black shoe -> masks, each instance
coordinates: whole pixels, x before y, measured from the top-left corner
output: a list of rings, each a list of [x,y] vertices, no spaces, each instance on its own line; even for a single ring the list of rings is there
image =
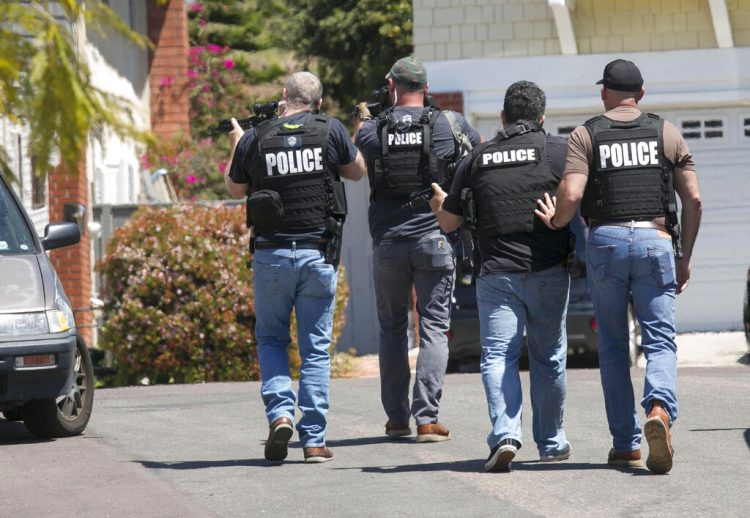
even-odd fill
[[[498,445],[491,449],[490,455],[484,466],[487,472],[509,472],[510,470],[511,463],[517,451],[521,446],[520,442],[514,439],[503,439]]]

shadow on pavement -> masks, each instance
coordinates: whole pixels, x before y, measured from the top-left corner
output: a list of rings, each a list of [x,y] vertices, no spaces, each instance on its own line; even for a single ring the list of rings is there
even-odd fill
[[[303,464],[305,461],[292,461],[286,460],[283,462],[273,463],[261,458],[257,459],[242,459],[220,460],[190,461],[172,461],[166,462],[139,460],[133,461],[139,463],[147,468],[156,469],[189,470],[197,469],[216,468],[247,467],[262,467],[267,468],[280,466],[284,464]]]
[[[18,421],[9,421],[4,419],[0,419],[0,444],[30,444],[48,442],[54,441],[54,439],[45,439],[33,437],[22,422]]]
[[[396,439],[392,439],[384,436],[365,437],[334,440],[326,439],[326,446],[332,447],[360,446],[365,445],[389,443],[398,444],[408,444],[414,442],[414,437],[407,437]]]
[[[484,466],[485,458],[459,461],[387,466],[373,466],[338,468],[342,470],[358,470],[364,473],[373,473],[384,474],[414,472],[425,472],[448,471],[466,473],[474,473],[484,472]],[[648,471],[638,468],[625,468],[609,466],[605,464],[579,463],[540,463],[536,461],[513,462],[513,471],[559,471],[582,470],[613,470],[638,475],[642,471],[648,475]],[[491,473],[494,475],[503,473]]]

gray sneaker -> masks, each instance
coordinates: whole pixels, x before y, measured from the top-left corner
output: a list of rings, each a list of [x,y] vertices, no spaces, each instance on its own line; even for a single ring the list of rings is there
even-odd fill
[[[566,460],[570,457],[572,449],[571,445],[566,442],[566,446],[559,452],[546,455],[540,456],[540,462],[554,462]]]

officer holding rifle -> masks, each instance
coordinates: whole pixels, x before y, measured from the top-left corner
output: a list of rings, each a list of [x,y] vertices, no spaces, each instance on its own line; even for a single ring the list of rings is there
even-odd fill
[[[253,274],[257,347],[261,378],[261,392],[269,425],[269,434],[265,449],[265,459],[279,462],[287,457],[288,443],[293,434],[295,402],[302,416],[296,426],[306,463],[328,462],[334,456],[325,443],[326,417],[329,407],[330,347],[338,264],[346,205],[343,179],[360,180],[365,173],[365,161],[352,143],[344,126],[339,120],[318,113],[322,100],[322,86],[318,77],[309,72],[297,72],[287,78],[284,85],[279,117],[263,121],[246,131],[233,118],[231,165],[224,179],[230,194],[237,197],[248,196],[248,226],[252,227],[254,236]],[[301,359],[299,397],[293,391],[289,372],[290,318],[293,308],[297,317],[299,351]]]
[[[447,337],[454,272],[453,246],[438,225],[427,204],[414,208],[402,208],[411,194],[429,187],[432,182],[442,182],[448,179],[451,164],[461,155],[461,142],[464,136],[474,145],[479,144],[480,136],[458,113],[440,111],[424,102],[428,91],[427,73],[424,65],[415,57],[406,57],[397,61],[386,76],[391,107],[372,118],[363,102],[359,108],[360,124],[354,140],[367,162],[371,192],[369,222],[373,245],[373,271],[380,328],[379,353],[381,384],[381,399],[387,418],[385,434],[392,438],[411,436],[410,419],[414,417],[417,427],[417,442],[435,442],[450,439],[450,431],[437,420],[443,381],[448,359]],[[416,292],[420,327],[420,346],[411,406],[409,402],[410,369],[408,359],[407,322],[413,286]]]

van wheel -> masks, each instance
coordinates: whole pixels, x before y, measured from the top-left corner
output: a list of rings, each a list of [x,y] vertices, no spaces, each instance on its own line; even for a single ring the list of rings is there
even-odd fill
[[[629,344],[629,364],[631,367],[636,366],[638,358],[641,352],[641,329],[640,324],[635,316],[635,312],[633,306],[629,304],[628,311],[628,322]]]
[[[94,380],[93,367],[88,349],[80,337],[77,341],[71,382],[66,393],[55,398],[36,400],[31,401],[22,408],[21,415],[27,429],[34,435],[42,438],[67,437],[81,434],[87,426],[92,410],[94,395]]]

